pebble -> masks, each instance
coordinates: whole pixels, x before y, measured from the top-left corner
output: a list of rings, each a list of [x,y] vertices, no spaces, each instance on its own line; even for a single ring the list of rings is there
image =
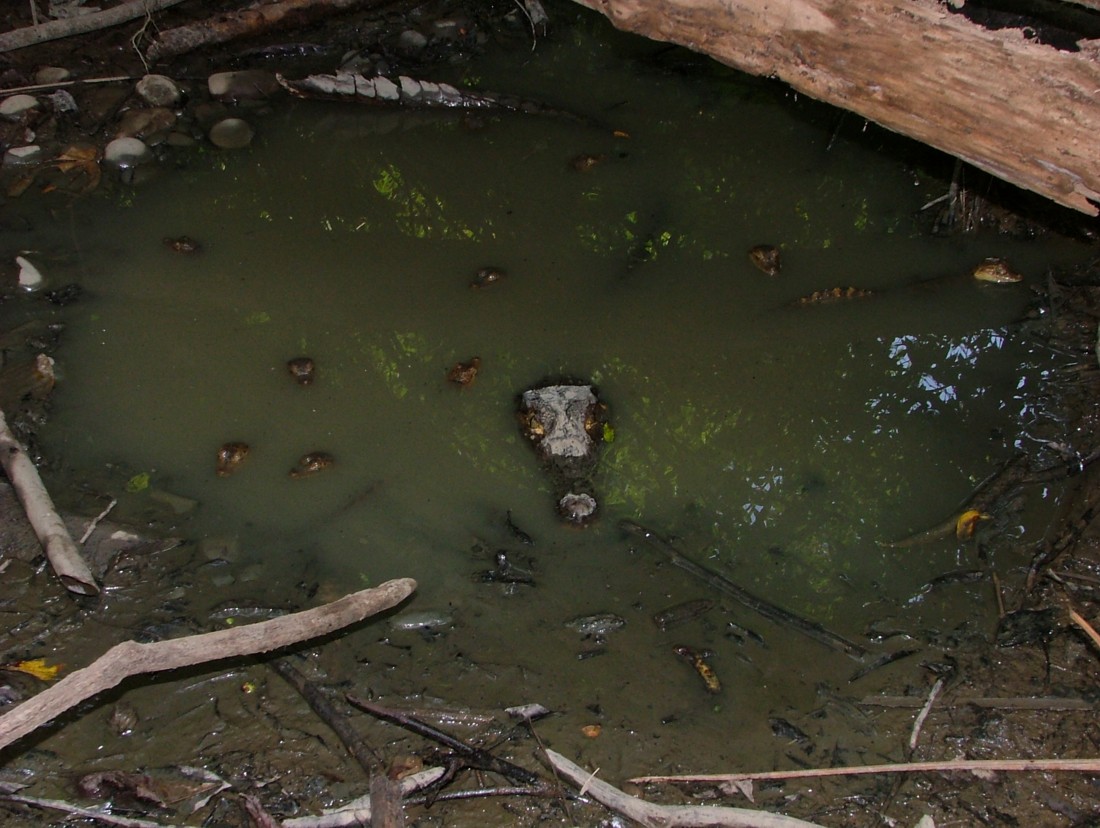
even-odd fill
[[[425,610],[421,611],[412,611],[403,613],[393,618],[390,623],[392,628],[396,630],[430,630],[453,626],[454,620],[451,614],[442,610]]]
[[[216,73],[210,76],[207,82],[210,95],[215,98],[223,100],[263,100],[270,97],[280,90],[281,86],[273,73],[262,70],[242,70]]]
[[[626,623],[625,619],[615,613],[598,613],[573,619],[564,624],[567,628],[583,635],[602,636],[622,628]]]
[[[46,66],[37,70],[34,76],[34,82],[41,85],[60,83],[67,80],[71,77],[71,73],[67,68],[52,66]]]
[[[10,148],[4,154],[3,162],[4,166],[20,166],[35,163],[38,161],[41,154],[41,147],[33,144],[23,146]]]
[[[179,103],[182,97],[182,91],[173,79],[159,74],[147,74],[137,82],[135,90],[139,97],[147,104],[154,107],[173,107]]]
[[[152,107],[154,108],[132,109],[124,113],[119,122],[115,137],[136,137],[147,138],[154,135],[166,133],[174,127],[177,119],[173,111],[164,107]]]
[[[398,36],[396,47],[397,52],[407,57],[413,57],[419,54],[427,45],[428,41],[426,36],[417,30],[411,29],[407,29]]]
[[[14,261],[18,264],[20,269],[18,281],[20,287],[25,290],[29,291],[33,291],[42,287],[44,280],[40,271],[30,262],[22,256],[16,256]]]
[[[122,137],[115,139],[108,143],[104,150],[104,162],[123,168],[134,167],[152,160],[152,154],[147,145],[139,139],[134,137]]]
[[[252,141],[254,134],[252,127],[244,120],[232,117],[223,119],[212,126],[209,132],[209,139],[214,145],[224,149],[238,149],[248,146]]]
[[[0,102],[0,117],[16,120],[25,113],[39,106],[39,102],[35,97],[25,94],[17,94],[8,97]]]

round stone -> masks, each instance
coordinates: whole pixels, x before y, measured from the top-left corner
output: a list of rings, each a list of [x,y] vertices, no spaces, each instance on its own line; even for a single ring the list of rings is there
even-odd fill
[[[407,57],[413,57],[419,54],[427,45],[427,37],[419,31],[412,29],[407,29],[398,36],[396,47],[397,52]]]
[[[216,123],[210,130],[209,139],[214,145],[224,149],[238,149],[248,146],[252,141],[254,134],[252,127],[244,120],[237,118],[226,118]]]
[[[71,73],[68,69],[61,67],[47,66],[39,69],[34,76],[34,80],[36,84],[54,84],[63,82],[67,80],[71,77]]]
[[[0,116],[12,119],[17,119],[26,112],[39,106],[39,102],[35,97],[25,94],[16,94],[9,97],[0,102]]]
[[[212,97],[223,100],[263,100],[275,94],[281,87],[273,73],[262,70],[242,70],[212,74],[208,79],[208,89]]]
[[[135,92],[149,105],[155,107],[173,107],[178,104],[182,96],[181,90],[174,80],[166,76],[157,74],[147,74],[136,83]]]
[[[36,163],[40,159],[41,153],[41,147],[37,145],[32,144],[8,149],[4,154],[3,162],[4,166],[14,167]]]
[[[135,167],[152,159],[152,153],[146,144],[139,139],[132,137],[121,137],[113,140],[106,145],[104,152],[104,161],[122,168]]]

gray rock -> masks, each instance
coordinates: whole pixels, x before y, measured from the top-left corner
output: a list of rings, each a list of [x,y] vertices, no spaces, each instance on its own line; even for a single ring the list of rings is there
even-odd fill
[[[62,67],[46,66],[37,70],[34,76],[34,82],[41,85],[60,83],[68,80],[71,76],[71,72],[67,69]]]
[[[38,100],[33,96],[25,94],[17,94],[9,97],[0,102],[0,117],[16,120],[30,110],[38,108],[39,104]]]
[[[250,124],[242,119],[232,117],[223,119],[212,126],[207,136],[214,145],[224,149],[238,149],[248,146],[254,137],[254,131]]]
[[[16,167],[35,163],[39,160],[42,153],[41,147],[37,145],[32,144],[24,146],[13,147],[4,152],[3,163],[4,167]]]
[[[151,161],[153,156],[147,145],[138,138],[130,137],[115,138],[104,148],[104,162],[123,168],[131,168]]]
[[[393,618],[390,623],[392,628],[396,630],[437,630],[453,626],[454,618],[449,612],[441,610],[425,610],[421,611],[411,611],[405,612]]]
[[[139,97],[149,105],[155,107],[173,107],[178,104],[182,96],[181,90],[174,80],[166,76],[157,74],[147,74],[136,83],[135,90]]]
[[[208,88],[212,97],[222,100],[263,100],[272,96],[281,88],[274,74],[263,70],[241,70],[237,71],[215,73],[208,78]]]
[[[398,37],[396,45],[396,51],[400,54],[407,57],[414,57],[420,53],[427,45],[428,41],[426,36],[417,30],[411,29],[407,29],[401,33]]]

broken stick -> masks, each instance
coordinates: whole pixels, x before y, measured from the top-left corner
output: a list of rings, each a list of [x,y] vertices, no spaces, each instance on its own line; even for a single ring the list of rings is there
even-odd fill
[[[224,659],[268,652],[329,634],[397,605],[415,590],[416,582],[409,578],[390,580],[377,587],[356,592],[328,604],[255,624],[175,639],[143,644],[132,640],[117,644],[89,666],[74,672],[0,718],[0,748],[7,746],[81,702],[133,675],[160,672]]]
[[[9,429],[2,411],[0,411],[0,462],[23,507],[29,522],[43,547],[50,565],[68,590],[81,595],[95,595],[99,593],[99,586],[59,515],[33,463],[22,446]]]
[[[670,542],[656,533],[638,524],[624,520],[619,525],[622,530],[646,541],[669,558],[672,563],[712,586],[771,621],[799,632],[826,646],[860,660],[868,654],[867,649],[827,629],[821,625],[774,604],[746,590],[722,575],[688,558],[675,549]]]
[[[554,751],[547,749],[546,754],[554,769],[579,788],[581,795],[588,794],[610,809],[648,828],[670,828],[674,826],[706,828],[823,828],[819,824],[768,812],[741,808],[717,806],[663,805],[649,802],[627,794],[600,779]]]

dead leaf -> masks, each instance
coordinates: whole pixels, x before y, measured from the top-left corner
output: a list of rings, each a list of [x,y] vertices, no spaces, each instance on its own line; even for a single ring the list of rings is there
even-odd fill
[[[25,673],[45,682],[55,680],[58,672],[63,668],[61,664],[49,666],[45,659],[31,659],[4,665],[3,669]]]
[[[968,540],[973,536],[977,523],[982,520],[990,519],[991,515],[972,509],[963,512],[956,521],[956,536],[958,540]]]

